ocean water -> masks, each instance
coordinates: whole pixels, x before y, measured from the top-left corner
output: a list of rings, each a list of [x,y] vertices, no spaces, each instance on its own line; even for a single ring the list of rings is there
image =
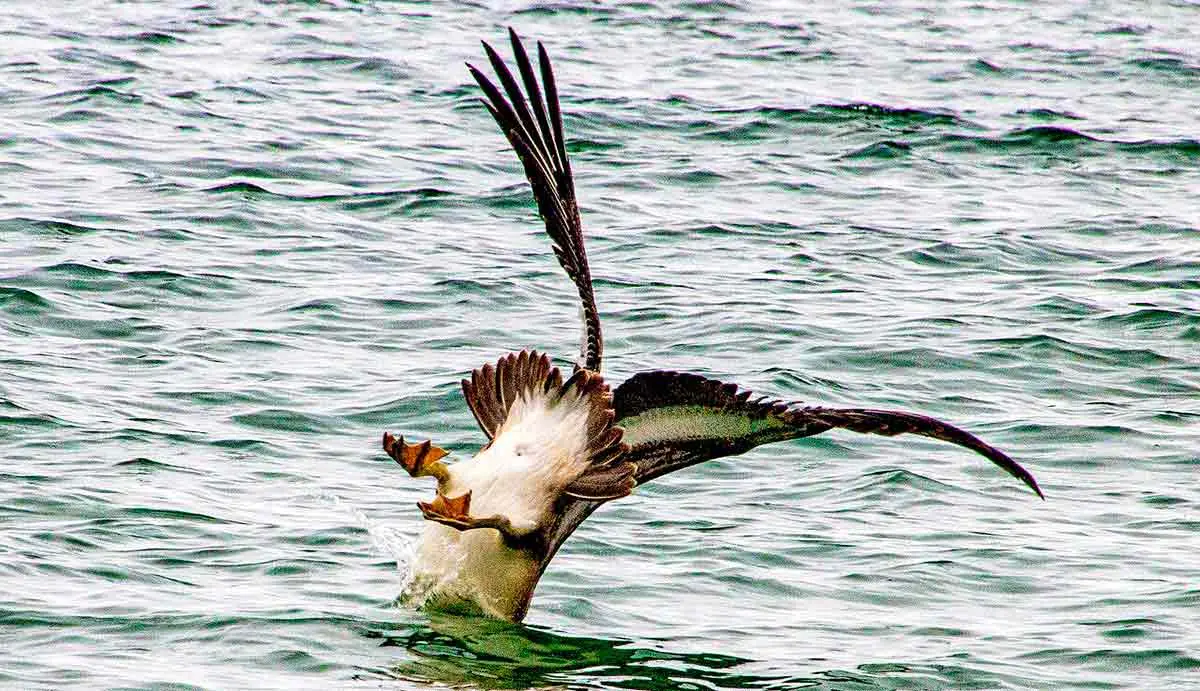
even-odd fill
[[[273,688],[866,689],[1200,689],[1200,8],[1195,3],[843,2],[109,2],[14,2],[0,4],[0,680],[2,688],[269,689]],[[507,24],[546,44],[556,64],[613,383],[645,368],[691,370],[787,400],[906,409],[945,418],[980,434],[1033,471],[1048,495],[1044,502],[981,458],[945,443],[837,432],[762,448],[661,478],[597,512],[568,542],[547,573],[522,626],[409,610],[396,603],[431,484],[412,480],[378,449],[383,430],[432,440],[464,458],[484,441],[458,391],[463,374],[510,351],[536,346],[569,365],[579,331],[572,288],[552,258],[515,158],[480,103],[463,61],[484,62],[478,39],[502,45]]]

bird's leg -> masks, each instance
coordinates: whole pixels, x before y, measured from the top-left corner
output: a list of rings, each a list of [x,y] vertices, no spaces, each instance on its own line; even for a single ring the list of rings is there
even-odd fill
[[[505,542],[513,547],[522,547],[537,539],[537,525],[519,526],[513,523],[510,518],[499,514],[485,517],[473,517],[469,515],[471,493],[469,491],[459,497],[449,498],[439,493],[432,503],[418,502],[418,506],[427,520],[434,521],[461,531],[484,528],[491,528],[499,531]]]
[[[433,445],[429,440],[416,444],[409,444],[405,442],[402,436],[398,439],[389,433],[383,433],[383,450],[407,471],[413,477],[429,476],[435,478],[441,488],[449,481],[449,469],[439,460],[449,452]]]

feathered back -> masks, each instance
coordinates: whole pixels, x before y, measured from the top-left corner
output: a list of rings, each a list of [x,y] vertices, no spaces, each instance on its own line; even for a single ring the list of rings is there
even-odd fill
[[[629,448],[622,442],[623,428],[613,425],[615,417],[611,390],[600,374],[580,368],[565,382],[558,368],[552,366],[548,357],[534,350],[502,357],[494,366],[489,364],[473,371],[470,378],[462,380],[462,388],[469,407],[484,432],[492,441],[515,422],[511,417],[527,410],[552,410],[565,405],[573,409],[580,408],[585,412],[582,422],[586,461],[584,469],[564,490],[569,496],[585,499],[611,499],[627,495],[636,484],[633,479],[637,467],[620,459]],[[581,430],[571,429],[563,433],[573,433]]]

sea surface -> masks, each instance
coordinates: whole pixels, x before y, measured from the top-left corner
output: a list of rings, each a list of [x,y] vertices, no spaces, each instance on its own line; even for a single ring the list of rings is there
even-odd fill
[[[163,689],[1200,689],[1200,5],[1188,2],[398,2],[9,2],[0,3],[0,688]],[[569,368],[580,332],[573,288],[553,259],[516,159],[481,104],[463,62],[485,63],[479,39],[505,46],[507,25],[545,43],[555,62],[606,342],[609,381],[654,368],[694,371],[789,401],[911,410],[959,423],[1011,454],[1041,481],[1046,502],[972,452],[928,439],[834,432],[707,463],[650,483],[587,520],[550,566],[522,626],[407,609],[397,602],[432,483],[411,479],[379,450],[382,431],[429,439],[465,459],[484,441],[461,397],[459,379],[510,351],[538,347]]]

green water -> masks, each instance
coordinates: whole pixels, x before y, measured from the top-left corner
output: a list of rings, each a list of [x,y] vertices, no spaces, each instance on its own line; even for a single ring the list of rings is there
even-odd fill
[[[3,688],[486,688],[657,689],[1200,688],[1200,31],[1196,5],[965,3],[703,3],[650,1],[598,5],[387,3],[6,3],[0,7],[0,675]],[[463,458],[483,442],[457,387],[463,374],[512,350],[534,346],[570,363],[579,333],[573,291],[551,256],[515,160],[477,98],[462,61],[483,62],[478,38],[502,41],[505,24],[546,42],[556,62],[613,382],[653,367],[695,371],[788,400],[914,410],[956,422],[1004,449],[1038,476],[1046,502],[971,452],[931,441],[837,433],[762,448],[665,477],[600,510],[569,540],[544,577],[525,626],[409,611],[395,604],[431,485],[410,479],[378,449],[383,430],[433,440]]]

